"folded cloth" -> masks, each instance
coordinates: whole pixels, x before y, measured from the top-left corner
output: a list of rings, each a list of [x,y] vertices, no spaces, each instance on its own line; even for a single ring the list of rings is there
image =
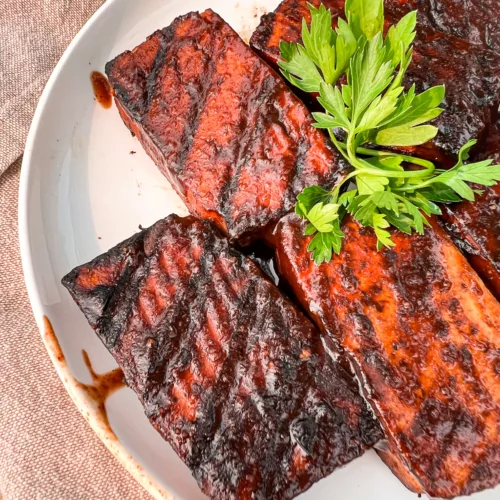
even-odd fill
[[[87,20],[105,0],[0,0],[0,175],[21,155],[35,108],[41,93],[51,72],[67,46]]]
[[[52,70],[70,41],[103,0],[0,0],[0,277],[0,499],[80,500],[147,499],[151,498],[114,459],[83,419],[65,391],[50,361],[33,318],[24,283],[18,247],[17,228],[17,197],[20,169],[20,157],[37,101]]]
[[[120,465],[92,431],[69,398],[50,360],[33,318],[24,283],[18,246],[17,229],[17,200],[20,166],[19,160],[0,177],[0,406],[0,499],[7,500],[39,499],[44,500],[140,500],[151,498]]]

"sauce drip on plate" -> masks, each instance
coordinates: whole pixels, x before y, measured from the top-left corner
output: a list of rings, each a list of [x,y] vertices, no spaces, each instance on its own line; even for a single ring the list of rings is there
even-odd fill
[[[89,357],[86,351],[82,350],[83,359],[85,364],[89,371],[92,380],[91,384],[85,384],[74,378],[70,373],[67,367],[67,362],[49,319],[45,315],[44,320],[44,338],[48,349],[62,373],[62,377],[68,388],[85,394],[88,398],[88,402],[97,420],[107,431],[111,436],[116,437],[110,426],[105,405],[108,397],[119,389],[125,386],[124,376],[122,370],[118,368],[102,374],[98,374],[94,371]],[[89,415],[89,408],[86,408],[87,418]]]
[[[112,106],[112,91],[109,83],[105,75],[97,71],[93,71],[90,77],[93,89],[94,95],[97,101],[103,108],[108,109]]]
[[[82,352],[84,362],[90,373],[92,380],[92,384],[88,385],[80,383],[81,387],[86,390],[89,396],[96,402],[98,410],[104,422],[109,425],[105,404],[108,397],[119,389],[125,386],[124,375],[122,370],[118,368],[103,374],[97,374],[94,370],[87,352],[83,349]]]

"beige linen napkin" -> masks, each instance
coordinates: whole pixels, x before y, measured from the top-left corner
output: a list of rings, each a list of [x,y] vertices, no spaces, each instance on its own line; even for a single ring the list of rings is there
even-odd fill
[[[67,46],[86,21],[105,0],[0,0],[0,176],[23,152],[25,140],[38,99],[52,70]]]
[[[21,161],[13,163],[22,153],[25,139],[38,98],[52,69],[73,37],[104,0],[0,0],[0,499],[7,500],[101,500],[146,499],[150,497],[117,462],[93,433],[67,395],[49,359],[34,321],[24,284],[18,247],[17,224],[17,195]]]

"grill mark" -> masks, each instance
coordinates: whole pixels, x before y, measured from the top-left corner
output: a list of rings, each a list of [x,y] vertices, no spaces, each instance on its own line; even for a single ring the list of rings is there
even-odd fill
[[[184,170],[187,159],[191,151],[204,110],[212,87],[217,65],[217,61],[221,49],[224,44],[220,37],[220,33],[215,32],[215,35],[210,38],[211,44],[208,51],[202,46],[198,46],[198,51],[204,55],[208,64],[205,63],[206,70],[202,79],[197,80],[194,85],[191,81],[186,89],[191,98],[191,106],[187,114],[190,118],[186,120],[184,129],[180,143],[182,146],[177,153],[178,158],[175,163],[170,162],[168,168],[178,174]],[[171,59],[170,64],[174,65],[176,75],[180,75],[181,80],[183,73],[183,65],[179,63],[179,50],[177,50]],[[163,146],[159,137],[155,134],[149,134],[149,136],[160,150],[163,150]],[[176,44],[181,47],[191,46],[193,41],[189,38],[183,38]],[[172,26],[166,29],[174,28]],[[161,69],[165,69],[164,65]]]
[[[201,411],[204,415],[214,412],[214,420],[207,419],[203,424],[196,429],[193,439],[194,446],[192,459],[188,463],[189,467],[194,468],[200,466],[206,447],[209,447],[220,424],[220,418],[218,418],[218,414],[222,405],[222,400],[227,397],[227,392],[223,390],[230,379],[227,375],[228,365],[231,365],[231,360],[233,353],[233,349],[229,347],[218,376],[214,384],[207,390],[212,397],[205,397]],[[205,294],[200,292],[211,286],[213,263],[208,262],[202,258],[201,275],[197,283],[196,297],[198,306],[192,308],[204,312],[203,304],[205,299]],[[237,308],[243,306],[250,292],[249,289],[243,299],[239,299],[235,298]],[[210,248],[206,250],[215,255],[217,250],[215,242],[211,242]],[[234,346],[234,340],[235,332],[228,342],[230,346]],[[188,332],[188,335],[196,339],[194,332]]]
[[[229,342],[228,355],[224,361],[220,374],[214,386],[211,399],[206,401],[205,406],[209,405],[213,407],[215,415],[211,427],[207,433],[207,439],[208,447],[213,450],[204,457],[200,457],[197,470],[194,474],[198,481],[204,482],[206,471],[204,466],[209,466],[209,463],[202,464],[202,461],[209,462],[210,458],[214,453],[213,449],[217,442],[216,437],[221,427],[224,413],[231,409],[224,402],[232,391],[229,391],[232,382],[235,389],[240,380],[239,378],[235,377],[236,367],[245,357],[244,340],[244,332],[241,327],[247,328],[254,318],[250,313],[251,309],[247,306],[252,295],[254,284],[250,282],[247,291],[240,301],[240,310],[242,313],[231,338]]]
[[[384,427],[395,452],[395,460],[413,473],[430,496],[448,497],[469,494],[495,485],[500,477],[496,472],[498,459],[490,450],[499,444],[500,436],[492,431],[498,424],[498,409],[500,405],[494,398],[496,378],[489,369],[497,349],[491,334],[494,319],[499,317],[498,305],[479,285],[479,281],[466,266],[465,261],[446,238],[434,219],[424,236],[394,235],[396,246],[393,250],[376,253],[371,236],[347,222],[344,228],[346,236],[342,255],[327,265],[308,267],[311,260],[306,250],[309,239],[302,236],[304,224],[291,214],[281,221],[276,232],[280,270],[291,283],[303,304],[313,310],[313,318],[327,334],[334,335],[339,326],[343,331],[342,344],[368,389],[367,396]],[[465,476],[472,474],[476,457],[482,453],[488,466],[481,472],[482,481],[469,482]],[[450,367],[439,355],[448,344],[455,348],[456,354]],[[352,292],[351,279],[342,280],[347,260],[359,285]],[[380,284],[387,294],[388,309],[384,311],[385,295],[379,295]],[[321,284],[326,275],[332,280],[331,288]],[[418,305],[409,309],[399,302],[411,302]],[[396,351],[391,346],[394,339],[399,345]],[[435,330],[441,332],[441,337],[434,337]],[[450,269],[463,269],[449,275]],[[471,302],[482,301],[472,308]],[[457,466],[457,455],[463,463]]]
[[[169,336],[171,340],[164,345],[159,359],[155,365],[150,358],[151,368],[148,370],[150,379],[150,383],[144,392],[148,394],[149,404],[145,404],[146,413],[149,418],[157,415],[157,410],[155,398],[162,387],[160,384],[165,381],[165,376],[173,367],[181,354],[180,346],[184,343],[186,335],[182,334],[187,330],[179,324],[181,319],[188,315],[192,303],[196,296],[196,288],[194,284],[196,281],[200,270],[193,272],[189,278],[187,285],[179,288],[176,292],[171,302],[171,306],[167,311],[163,319],[160,324],[150,331],[152,338],[156,335],[155,331],[164,331],[174,329],[176,336]],[[159,262],[162,249],[159,245],[154,252],[157,264],[164,277],[174,282],[166,272],[161,267]],[[154,384],[158,384],[156,388]]]
[[[235,222],[232,215],[235,208],[232,199],[238,185],[242,166],[248,161],[247,155],[249,149],[256,138],[262,131],[256,126],[250,126],[258,121],[259,113],[263,104],[270,100],[269,91],[265,89],[269,81],[269,78],[259,78],[259,82],[258,86],[253,86],[253,91],[249,97],[245,102],[245,108],[242,114],[242,124],[239,130],[243,130],[246,132],[235,141],[238,145],[236,156],[236,160],[228,182],[224,183],[219,209],[226,219]],[[250,131],[250,136],[247,132]]]
[[[294,166],[294,167],[290,172],[290,174],[288,182],[288,186],[295,186],[297,179],[299,179],[306,165],[305,165],[308,154],[310,143],[307,136],[302,136],[297,143],[297,148],[298,152]]]
[[[106,332],[106,340],[109,348],[115,350],[119,348],[120,340],[120,334],[125,324],[127,324],[132,308],[127,306],[126,300],[133,293],[133,287],[129,283],[136,279],[140,280],[143,267],[143,262],[142,255],[138,254],[138,261],[137,266],[127,265],[112,295],[109,300],[105,309],[98,323],[98,331]],[[126,288],[125,283],[128,285]]]
[[[242,173],[248,177],[248,172],[250,171],[249,164],[254,168],[259,160],[273,162],[264,153],[264,158],[252,154],[252,148],[255,144],[261,146],[258,140],[259,137],[269,131],[269,125],[277,124],[280,126],[285,123],[275,119],[276,115],[274,104],[274,98],[277,90],[272,88],[272,81],[270,77],[266,77],[263,82],[263,90],[259,96],[254,99],[257,105],[254,122],[256,124],[252,128],[251,136],[245,145],[240,156],[243,160],[239,162],[237,175],[231,181],[232,186],[228,193],[231,196],[223,210],[226,215],[227,219],[233,221],[234,226],[236,231],[245,224],[245,217],[241,216],[245,209],[245,204],[235,204],[235,199],[244,189],[240,188],[240,183],[242,180]],[[259,226],[264,227],[273,217],[276,218],[282,213],[282,209],[274,209],[267,207],[261,207],[259,217],[261,222]],[[284,165],[277,161],[275,161],[274,169],[276,174],[280,173]],[[284,200],[282,196],[281,203],[282,208]]]
[[[163,69],[165,62],[167,49],[171,44],[173,37],[173,26],[170,26],[168,30],[160,32],[162,36],[160,47],[154,61],[152,69],[146,80],[146,87],[144,91],[144,98],[145,106],[141,118],[149,112],[155,91],[159,72]]]
[[[200,89],[195,95],[201,96],[195,103],[195,115],[192,119],[187,121],[185,131],[182,141],[185,146],[180,152],[179,164],[180,166],[178,172],[180,172],[185,168],[185,164],[191,151],[200,123],[202,115],[207,103],[208,97],[212,88],[217,65],[217,60],[220,53],[220,46],[215,50],[217,37],[212,37],[213,47],[213,53],[206,53],[203,49],[202,51],[208,58],[208,70],[204,78],[205,82],[210,82],[210,84],[206,84],[200,80],[198,83]],[[176,64],[178,74],[182,74],[180,65]],[[222,40],[218,43],[223,45]],[[177,55],[175,60],[177,63]]]

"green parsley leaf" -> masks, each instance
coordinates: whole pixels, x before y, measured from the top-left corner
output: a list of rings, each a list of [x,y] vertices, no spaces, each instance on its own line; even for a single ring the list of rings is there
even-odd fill
[[[423,212],[429,216],[433,215],[440,215],[442,212],[438,205],[434,204],[430,199],[426,197],[420,192],[416,192],[414,196],[409,197],[410,201],[423,211]]]
[[[332,28],[332,23],[331,12],[325,8],[322,3],[318,10],[311,5],[309,6],[311,14],[311,20],[310,31],[304,18],[302,22],[302,41],[307,53],[317,67],[321,69],[323,74],[324,80],[330,83],[334,81],[336,56],[335,51],[335,47],[331,45],[331,41],[335,38],[335,33]]]
[[[324,233],[331,232],[333,228],[332,222],[338,218],[338,214],[339,204],[323,204],[322,202],[318,202],[307,214],[307,218],[310,222],[315,228],[317,232]]]
[[[382,246],[389,248],[395,246],[394,242],[391,239],[390,233],[386,230],[390,225],[388,221],[386,220],[385,215],[377,213],[373,215],[373,226],[375,233],[377,237],[377,249],[380,250]]]
[[[363,174],[359,174],[356,178],[358,187],[359,195],[366,195],[371,194],[378,191],[384,191],[389,182],[388,178],[381,175]]]
[[[361,225],[374,228],[378,248],[394,246],[388,227],[392,226],[409,235],[414,231],[422,234],[429,223],[426,217],[442,213],[437,203],[455,202],[465,199],[472,201],[479,191],[476,185],[491,186],[500,180],[500,165],[491,165],[490,159],[466,164],[475,141],[470,141],[461,148],[456,165],[448,170],[436,169],[433,163],[421,158],[379,150],[379,146],[395,147],[418,146],[436,137],[438,128],[428,123],[443,113],[444,86],[435,86],[417,95],[415,84],[405,89],[402,81],[412,58],[412,43],[415,36],[416,12],[411,12],[388,30],[384,39],[383,0],[345,0],[346,21],[337,18],[337,29],[332,29],[332,13],[321,4],[318,9],[310,5],[311,23],[302,22],[302,44],[281,42],[280,69],[289,82],[304,91],[319,94],[318,101],[325,111],[313,113],[316,128],[326,129],[335,145],[353,169],[331,192],[315,185],[305,189],[298,195],[295,212],[309,222],[305,230],[306,235],[313,236],[309,248],[318,264],[330,260],[333,254],[341,251],[343,234],[340,226],[345,213],[350,213]],[[340,195],[340,188],[347,183],[349,190]],[[338,85],[339,78],[346,76],[347,84]],[[343,129],[342,140],[337,138],[339,129]],[[406,169],[408,164],[413,164],[411,169]]]
[[[399,214],[399,206],[397,197],[392,192],[388,191],[379,191],[374,193],[361,203],[361,207],[369,203],[373,203],[377,208],[391,210],[397,217]]]
[[[393,64],[396,65],[403,61],[416,35],[415,30],[416,27],[417,11],[411,11],[400,20],[396,26],[391,26],[388,31],[387,36],[387,43],[392,59]]]
[[[391,89],[382,96],[382,95],[377,96],[371,103],[366,111],[363,115],[359,124],[354,131],[357,133],[377,128],[382,122],[396,110],[399,96],[403,90],[403,87],[397,87],[392,89]]]
[[[386,48],[383,43],[382,33],[377,33],[372,39],[364,43],[353,56],[350,63],[350,69],[348,75],[348,83],[351,88],[352,102],[352,117],[353,125],[356,126],[363,113],[377,96],[390,85],[394,68],[391,62],[385,60],[386,56]]]
[[[324,129],[340,128],[344,128],[344,122],[338,120],[333,116],[324,113],[318,112],[313,112],[312,114],[316,122],[312,124],[315,128]]]
[[[302,44],[280,42],[281,59],[278,63],[282,73],[289,82],[306,92],[319,92],[321,82],[328,84],[335,84],[345,71],[351,57],[357,49],[357,41],[348,24],[344,20],[339,20],[337,29],[333,31],[331,12],[325,8],[322,3],[318,9],[309,4],[311,16],[311,22],[309,28],[304,18],[302,24]]]
[[[498,181],[500,181],[500,165],[491,165],[492,160],[487,160],[479,162],[467,164],[460,167],[457,172],[461,179],[467,182],[478,184],[485,186],[493,186]]]
[[[324,262],[328,262],[331,260],[333,251],[338,254],[340,251],[344,235],[341,230],[334,227],[334,231],[327,233],[317,233],[308,246],[308,250],[311,252],[316,264],[319,265]]]
[[[433,202],[444,203],[458,202],[461,201],[460,196],[456,194],[454,190],[443,184],[436,183],[418,191],[422,196]]]
[[[443,109],[437,107],[442,103],[445,94],[445,90],[444,86],[440,86],[432,87],[416,96],[413,85],[409,94],[404,97],[401,108],[384,122],[384,127],[396,127],[404,125],[415,126],[430,120],[438,116],[442,113]]]
[[[341,206],[346,207],[348,207],[352,202],[355,197],[358,193],[357,189],[355,189],[347,191],[340,196],[338,202]]]
[[[313,207],[319,203],[327,204],[330,200],[332,195],[331,192],[324,189],[318,186],[313,186],[306,188],[298,195],[297,200],[296,208],[295,210],[297,214],[303,218],[307,218],[307,214]]]
[[[283,60],[278,62],[279,67],[282,69],[282,73],[291,84],[299,88],[305,92],[319,92],[320,85],[323,80],[321,74],[303,46],[295,43],[287,44],[282,41],[280,45],[282,52],[282,56]],[[287,55],[288,59],[284,59],[283,54]]]
[[[406,215],[402,213],[396,216],[393,212],[390,212],[382,210],[389,224],[395,227],[402,232],[406,234],[411,234],[413,227],[413,220]]]
[[[322,83],[320,86],[320,97],[318,97],[318,102],[324,107],[327,112],[331,114],[340,127],[347,131],[351,125],[350,120],[347,114],[346,104],[340,90],[336,87]],[[317,113],[313,113],[313,117],[318,121],[316,117],[321,115]]]
[[[357,40],[363,37],[370,40],[383,30],[384,24],[384,5],[383,0],[346,0],[345,5],[345,14],[352,31]]]
[[[374,142],[379,145],[386,146],[398,146],[403,147],[420,145],[424,144],[434,138],[438,132],[438,128],[434,126],[428,125],[410,126],[412,125],[401,125],[401,126],[383,129],[377,133]]]
[[[408,199],[403,198],[403,203],[407,214],[412,221],[413,219],[412,226],[419,234],[424,234],[424,226],[429,224],[428,222],[422,214],[418,206],[414,204]]]

